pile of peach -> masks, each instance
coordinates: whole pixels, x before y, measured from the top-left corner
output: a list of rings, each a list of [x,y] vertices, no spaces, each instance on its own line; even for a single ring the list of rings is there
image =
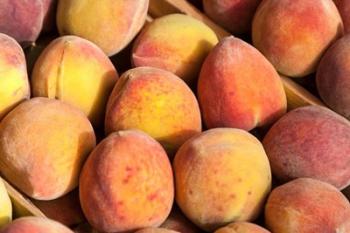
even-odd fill
[[[146,15],[151,4],[167,5],[165,0],[0,0],[0,175],[38,207],[50,218],[12,216],[11,201],[0,178],[0,233],[82,233],[96,232],[181,233],[213,232],[218,233],[350,233],[350,203],[341,191],[350,185],[350,33],[350,0],[206,0],[194,2],[206,15],[235,36],[219,38],[214,30],[201,21],[184,14],[170,14],[154,19]],[[290,109],[281,76],[293,78],[323,100],[325,106],[311,105]]]

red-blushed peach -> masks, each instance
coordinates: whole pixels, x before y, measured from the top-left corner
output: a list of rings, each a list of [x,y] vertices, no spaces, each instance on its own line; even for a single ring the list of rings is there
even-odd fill
[[[37,39],[41,31],[44,17],[43,6],[42,0],[0,0],[0,32],[8,35],[12,37],[20,43],[24,43],[33,42]]]
[[[173,175],[170,163],[166,153],[159,143],[143,132],[135,130],[127,130],[113,133],[106,138],[93,150],[84,166],[80,178],[80,200],[83,211],[90,224],[99,231],[108,232],[113,232],[134,231],[142,228],[151,227],[157,227],[166,219],[170,212],[173,203],[174,193]]]
[[[231,32],[235,35],[239,35],[247,33],[250,33],[252,21],[256,10],[262,0],[203,0],[203,5],[205,13],[217,23],[225,28]]]
[[[35,64],[32,74],[32,90],[34,96],[53,98],[58,99],[71,104],[80,109],[86,114],[95,127],[103,126],[105,109],[108,98],[118,78],[118,74],[112,63],[102,50],[91,42],[82,38],[75,36],[64,36],[58,38],[50,43],[41,54]]]
[[[102,1],[90,0],[77,0],[73,1],[69,0],[61,0],[58,2],[57,17],[57,23],[58,29],[61,35],[76,35],[88,39],[96,44],[109,56],[116,54],[130,43],[142,27],[146,19],[149,2],[149,0],[132,0],[124,1],[106,0]]]
[[[275,123],[268,132],[263,140],[263,144],[270,161],[272,172],[276,177],[282,181],[288,181],[296,178],[307,177],[318,179],[331,184],[340,189],[344,188],[350,184],[350,171],[347,166],[350,162],[350,122],[346,119],[330,110],[324,107],[318,106],[306,106],[294,110],[288,113]]]
[[[180,233],[180,232],[164,228],[158,228],[148,227],[150,228],[145,228],[137,231],[134,233]],[[182,231],[181,233],[183,233]]]
[[[258,225],[247,222],[235,222],[230,224],[215,231],[214,233],[270,233],[269,231],[263,228]]]
[[[223,127],[229,127],[250,130],[256,127],[272,123],[285,113],[287,104],[286,97],[280,77],[273,67],[254,47],[239,39],[232,37],[226,37],[213,49],[206,59],[202,67],[198,83],[198,97],[202,112],[204,121],[208,128]]]
[[[48,200],[55,199],[69,192],[78,185],[78,177],[82,166],[85,159],[95,145],[95,137],[93,129],[90,123],[86,117],[82,112],[70,105],[66,104],[62,101],[38,97],[31,99],[20,104],[3,119],[0,124],[0,169],[5,178],[30,197],[41,200]]]
[[[343,34],[343,23],[336,7],[332,0],[265,0],[260,5],[254,17],[252,29],[252,38],[254,46],[261,51],[280,73],[293,77],[300,77],[305,76],[315,71],[321,57],[330,44]]]
[[[59,223],[52,220],[46,218],[34,217],[23,217],[13,221],[13,222],[9,224],[4,228],[0,230],[1,233],[74,233],[70,229]]]
[[[160,142],[171,156],[184,142],[197,133],[201,132],[201,119],[199,107],[195,96],[188,86],[179,78],[170,72],[156,68],[148,67],[139,67],[127,71],[121,77],[114,88],[108,100],[105,123],[105,130],[107,134],[114,131],[130,129],[138,129],[143,131]]]
[[[178,208],[174,207],[173,208],[170,214],[166,220],[164,221],[160,227],[165,228],[171,230],[177,231],[183,233],[200,233],[201,231],[198,227],[188,220],[181,212]]]
[[[255,219],[260,211],[271,186],[271,173],[268,159],[260,142],[254,136],[243,130],[227,128],[217,128],[206,131],[199,135],[193,137],[180,147],[175,157],[173,166],[175,178],[176,201],[183,212],[191,221],[206,231],[212,231],[234,221],[249,221]]]
[[[274,233],[307,233],[324,232],[345,233],[350,232],[350,204],[343,194],[330,184],[310,178],[299,178],[276,188],[272,191],[268,199],[265,209],[265,219],[267,227]]]
[[[217,44],[218,39],[215,33],[212,29],[202,22],[189,16],[182,14],[171,14],[156,19],[148,25],[145,28],[138,37],[133,46],[132,59],[133,65],[137,67],[142,66],[148,66],[163,69],[171,72],[183,79],[187,83],[191,85],[196,83],[201,66],[205,58],[211,50]]]
[[[333,0],[336,5],[341,16],[343,21],[345,33],[349,33],[350,31],[350,2],[347,0]]]
[[[350,35],[348,34],[334,43],[334,45],[330,47],[322,58],[317,70],[316,79],[317,87],[319,94],[324,102],[332,109],[345,117],[350,120],[350,66]]]
[[[0,78],[0,120],[17,105],[24,100],[29,99],[30,95],[30,90],[26,67],[26,63],[24,53],[22,49],[18,43],[12,38],[4,34],[0,33],[0,69],[1,73]],[[0,0],[0,9],[2,4]]]

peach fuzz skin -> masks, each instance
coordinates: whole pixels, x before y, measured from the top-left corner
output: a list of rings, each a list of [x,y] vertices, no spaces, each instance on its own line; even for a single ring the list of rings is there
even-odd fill
[[[146,228],[139,230],[134,233],[181,233],[177,231],[176,231],[163,228]]]
[[[256,10],[262,0],[203,0],[203,7],[206,14],[214,21],[231,32],[235,35],[240,35],[250,33],[252,21]]]
[[[345,33],[349,33],[350,31],[350,2],[347,0],[333,0],[336,5],[341,16],[344,24],[344,27]]]
[[[206,59],[202,67],[198,83],[198,97],[202,112],[204,122],[208,128],[223,127],[229,127],[250,130],[256,127],[271,124],[285,113],[287,105],[286,97],[280,77],[271,64],[253,47],[240,39],[232,37],[226,37],[213,49]]]
[[[263,140],[263,144],[270,161],[272,172],[280,181],[285,182],[296,178],[307,177],[318,179],[331,184],[340,189],[344,188],[350,184],[350,171],[347,166],[350,162],[350,123],[348,120],[325,107],[315,106],[308,106],[295,109],[285,115],[271,127]]]
[[[349,202],[343,194],[331,185],[320,181],[308,178],[299,178],[276,188],[271,193],[265,206],[265,219],[267,227],[274,233],[304,233],[327,232],[345,233],[350,232],[350,206]]]
[[[13,221],[4,228],[0,230],[1,233],[74,233],[70,229],[63,225],[50,219],[38,217],[23,217]]]
[[[271,232],[267,230],[255,224],[254,224],[247,222],[235,222],[230,224],[215,231],[214,233],[269,233]]]
[[[111,134],[100,143],[90,155],[84,167],[80,177],[80,200],[83,211],[90,224],[99,231],[108,232],[115,232],[134,231],[142,228],[151,227],[157,227],[166,219],[170,212],[173,203],[174,193],[173,175],[170,163],[166,153],[159,143],[141,131],[131,130],[121,131]]]
[[[316,81],[317,87],[319,94],[324,102],[332,109],[341,115],[350,120],[350,92],[349,94],[350,86],[350,35],[348,34],[342,38],[335,42],[327,51],[323,57],[318,67],[316,75]]]
[[[183,79],[187,83],[192,86],[196,83],[201,66],[205,58],[213,47],[217,44],[218,39],[214,31],[200,21],[189,16],[181,14],[171,14],[156,19],[144,28],[133,45],[132,62],[135,67],[144,66],[150,66],[166,70],[171,72]]]
[[[343,23],[336,7],[332,0],[265,0],[260,5],[254,17],[252,29],[252,35],[253,45],[265,55],[265,56],[281,74],[292,77],[303,77],[315,71],[320,60],[323,54],[330,45],[337,39],[343,35]]]
[[[206,131],[199,135],[193,137],[180,147],[175,157],[173,165],[175,177],[176,202],[187,217],[194,223],[205,231],[213,231],[234,221],[252,221],[257,217],[270,190],[271,184],[271,175],[269,163],[267,157],[261,144],[254,136],[243,130],[227,128],[217,128]]]
[[[30,90],[26,67],[26,63],[24,53],[22,49],[18,43],[12,38],[4,34],[0,33],[0,65],[1,69],[0,84],[0,120],[17,105],[24,100],[29,99],[30,95]]]
[[[94,0],[77,0],[73,1],[69,0],[61,0],[58,2],[57,17],[57,25],[60,35],[74,35],[82,37],[91,41],[97,45],[109,56],[115,55],[129,44],[140,30],[145,22],[149,3],[149,0],[130,0],[126,1],[104,0],[103,2]]]
[[[199,107],[195,96],[188,86],[179,78],[170,72],[155,68],[147,67],[139,67],[126,71],[120,78],[113,90],[109,98],[107,106],[105,125],[105,131],[108,134],[114,131],[130,129],[137,129],[142,130],[161,143],[171,157],[181,145],[192,136],[201,132],[201,117]]]
[[[61,100],[73,105],[83,111],[88,117],[95,127],[103,126],[105,110],[108,98],[118,78],[118,74],[112,63],[102,50],[88,40],[75,36],[64,36],[56,39],[50,43],[40,55],[35,64],[32,74],[32,86],[33,96],[53,98]]]
[[[83,113],[77,109],[61,101],[37,97],[24,102],[19,105],[4,118],[0,124],[0,156],[1,162],[0,167],[2,175],[21,191],[34,199],[43,200],[51,200],[62,196],[75,188],[78,184],[78,178],[82,166],[87,156],[94,147],[96,142],[93,129],[89,121]]]

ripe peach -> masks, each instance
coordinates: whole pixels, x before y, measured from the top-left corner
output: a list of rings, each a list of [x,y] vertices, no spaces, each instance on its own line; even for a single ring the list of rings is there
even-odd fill
[[[62,100],[82,110],[88,117],[95,127],[103,125],[105,107],[109,96],[118,78],[118,74],[112,63],[102,50],[88,40],[75,36],[63,36],[51,42],[41,54],[35,64],[32,75],[32,88],[34,96],[53,98]]]
[[[201,228],[207,231],[212,231],[233,221],[247,221],[255,219],[260,211],[271,186],[271,174],[268,159],[261,144],[254,136],[243,130],[227,128],[215,128],[193,137],[180,147],[174,159],[174,164],[176,199],[177,203],[186,216]]]
[[[350,95],[349,91],[350,87],[350,42],[350,35],[347,35],[337,41],[325,54],[322,59],[318,67],[316,78],[317,88],[320,95],[324,102],[331,108],[338,113],[342,115],[350,120]]]
[[[12,219],[12,206],[11,201],[4,183],[2,179],[0,177],[0,228],[9,223]]]
[[[181,212],[181,211],[176,208],[173,208],[170,214],[166,220],[162,224],[160,227],[165,228],[171,230],[177,231],[183,233],[197,233],[201,232],[199,228],[198,228],[184,216]]]
[[[107,106],[105,125],[105,129],[107,134],[115,131],[129,129],[138,129],[145,132],[160,142],[167,151],[172,154],[188,139],[201,131],[201,119],[199,107],[196,98],[188,86],[178,77],[167,71],[156,68],[146,67],[138,67],[125,72],[115,86],[109,98]]]
[[[299,178],[274,189],[270,195],[267,202],[265,212],[265,216],[267,227],[274,233],[297,233],[334,232],[350,232],[350,204],[343,194],[333,186],[324,182],[308,178]]]
[[[262,0],[209,0],[203,0],[203,5],[205,13],[217,23],[233,33],[234,35],[241,34],[250,33],[252,21],[256,10]]]
[[[333,0],[337,7],[342,18],[344,25],[345,34],[350,32],[350,2],[347,0]]]
[[[58,29],[61,35],[76,35],[82,37],[91,41],[98,45],[109,56],[116,54],[126,46],[136,35],[144,24],[146,17],[148,8],[149,0],[133,0],[123,1],[107,0],[103,1],[89,0],[77,0],[73,1],[69,0],[60,0],[58,4],[57,15],[57,23]]]
[[[141,131],[131,130],[121,131],[111,134],[98,145],[93,151],[85,164],[80,177],[80,200],[83,211],[90,224],[99,231],[108,232],[134,231],[141,228],[150,227],[157,227],[166,219],[172,207],[174,195],[173,178],[171,166],[168,158],[164,150],[159,143]]]
[[[15,220],[0,231],[2,233],[73,233],[70,229],[59,223],[49,219],[37,217],[23,217]]]
[[[255,48],[241,40],[233,37],[226,37],[214,48],[206,59],[202,67],[198,83],[198,96],[205,124],[208,128],[223,127],[230,127],[250,130],[256,127],[272,123],[285,113],[287,104],[286,97],[281,80],[274,68]]]
[[[261,51],[280,73],[293,77],[300,77],[305,76],[315,71],[321,57],[331,43],[343,34],[343,23],[336,7],[332,0],[265,0],[260,5],[254,17],[252,29],[252,37],[254,46]]]
[[[85,158],[95,145],[95,137],[93,129],[90,123],[86,117],[82,112],[75,108],[58,100],[53,100],[45,98],[34,98],[20,104],[4,118],[0,124],[0,169],[5,178],[30,197],[41,200],[48,200],[55,199],[67,193],[77,186],[79,173]]]
[[[247,222],[235,222],[230,224],[215,231],[214,233],[270,233],[269,231],[257,225]]]
[[[145,228],[137,231],[134,233],[180,233],[180,232],[172,230],[171,230],[164,228],[155,228],[149,227],[151,228]]]
[[[187,84],[195,84],[202,64],[205,58],[218,41],[216,34],[206,25],[200,21],[186,15],[180,14],[171,14],[156,19],[145,28],[138,37],[133,47],[132,60],[133,65],[137,67],[142,66],[150,66],[166,70],[171,72],[183,79]]]
[[[30,91],[28,78],[27,74],[25,57],[22,49],[18,43],[12,38],[4,34],[0,33],[0,65],[1,69],[0,84],[0,120],[11,110],[22,101],[28,99],[30,96]],[[0,8],[3,3],[0,0]]]
[[[282,181],[287,181],[301,177],[308,177],[318,179],[329,183],[340,189],[344,188],[350,184],[350,171],[347,166],[350,162],[350,122],[341,116],[324,107],[316,106],[309,106],[296,109],[288,113],[275,123],[266,135],[263,141],[263,144],[270,161],[273,174]]]

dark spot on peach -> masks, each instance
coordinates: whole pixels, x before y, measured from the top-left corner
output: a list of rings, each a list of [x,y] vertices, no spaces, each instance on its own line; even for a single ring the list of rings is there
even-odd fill
[[[230,197],[231,199],[235,199],[236,197],[236,195],[235,194],[231,194]]]
[[[157,193],[153,193],[149,195],[148,195],[147,199],[148,197],[148,200],[152,201],[156,199],[157,197]]]
[[[248,191],[248,195],[251,195],[253,193],[250,191]]]

